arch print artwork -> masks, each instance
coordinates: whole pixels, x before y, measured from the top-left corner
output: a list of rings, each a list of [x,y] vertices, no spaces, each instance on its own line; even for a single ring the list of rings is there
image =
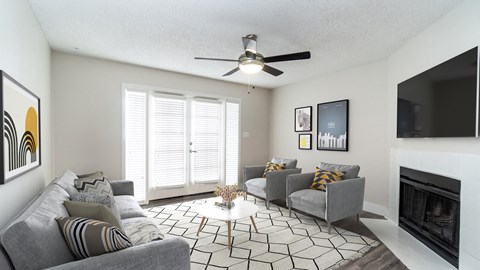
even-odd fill
[[[40,146],[40,99],[34,94],[3,71],[0,71],[1,75],[0,92],[0,104],[3,117],[2,119],[3,125],[3,141],[0,145],[3,160],[0,163],[0,184],[4,184],[20,175],[29,171],[41,165]]]

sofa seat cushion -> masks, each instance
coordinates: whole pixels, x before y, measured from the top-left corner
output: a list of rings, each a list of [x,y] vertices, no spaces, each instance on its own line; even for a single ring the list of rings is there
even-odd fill
[[[326,192],[318,190],[308,189],[304,189],[292,193],[289,197],[292,207],[296,209],[300,209],[305,212],[319,217],[324,218],[326,206]]]
[[[317,167],[320,169],[330,171],[337,171],[344,172],[343,180],[344,179],[350,179],[357,178],[360,170],[360,166],[358,165],[351,165],[333,164],[321,162]]]
[[[120,196],[114,196],[115,203],[120,213],[121,219],[125,219],[139,217],[146,217],[146,215],[143,210],[135,200],[133,196],[126,195],[122,195]]]
[[[2,245],[7,252],[16,270],[17,269],[42,269],[70,262],[76,260],[70,251],[58,226],[55,218],[60,217],[68,216],[68,212],[63,205],[64,200],[69,200],[68,193],[58,185],[53,184],[47,186],[40,196],[18,217],[12,221],[12,223],[5,228],[2,234]]]
[[[251,194],[264,198],[266,198],[266,191],[265,193],[266,185],[266,178],[255,178],[248,180],[245,184],[245,185],[247,189],[246,191]]]
[[[152,221],[150,218],[140,217],[135,218],[131,218],[122,220],[125,233],[131,241],[133,245],[139,245],[148,243],[155,240],[160,240],[164,239],[164,236],[156,225]]]

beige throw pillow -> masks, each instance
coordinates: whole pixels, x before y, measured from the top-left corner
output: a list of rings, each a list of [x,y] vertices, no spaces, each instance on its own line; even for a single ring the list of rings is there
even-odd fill
[[[123,229],[121,222],[114,214],[110,208],[102,204],[98,203],[93,203],[74,201],[70,201],[66,200],[68,201],[64,201],[64,205],[68,212],[71,217],[82,217],[97,220],[103,221],[113,225],[121,229]]]

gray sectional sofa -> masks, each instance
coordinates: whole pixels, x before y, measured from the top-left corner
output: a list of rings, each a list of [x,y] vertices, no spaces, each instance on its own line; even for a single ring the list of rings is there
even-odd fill
[[[144,244],[140,244],[115,252],[100,255],[77,261],[70,251],[58,226],[55,218],[69,215],[63,204],[64,200],[69,200],[69,195],[65,189],[65,185],[72,185],[76,175],[68,170],[62,176],[55,179],[8,225],[0,233],[1,238],[0,253],[0,269],[4,270],[17,269],[93,269],[149,269],[186,270],[190,269],[190,251],[188,243],[180,238],[174,238],[149,242]],[[135,238],[138,231],[152,226],[152,223],[133,197],[133,182],[124,180],[111,181],[115,201],[120,213],[122,225],[127,236]]]

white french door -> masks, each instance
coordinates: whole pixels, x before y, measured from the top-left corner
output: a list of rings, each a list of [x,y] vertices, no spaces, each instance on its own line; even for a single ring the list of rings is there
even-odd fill
[[[127,89],[125,93],[125,119],[124,123],[125,145],[124,157],[125,177],[135,182],[135,195],[140,202],[157,199],[213,191],[217,185],[230,184],[236,184],[238,180],[239,130],[239,105],[238,101],[233,102],[226,99],[215,99],[162,94],[137,91],[131,91]],[[137,197],[137,187],[145,191],[138,191]]]
[[[191,126],[189,142],[190,164],[191,191],[203,192],[210,190],[209,186],[213,184],[213,188],[220,183],[222,173],[221,169],[222,151],[222,131],[224,130],[222,118],[222,113],[223,105],[221,101],[197,98],[191,101]]]

